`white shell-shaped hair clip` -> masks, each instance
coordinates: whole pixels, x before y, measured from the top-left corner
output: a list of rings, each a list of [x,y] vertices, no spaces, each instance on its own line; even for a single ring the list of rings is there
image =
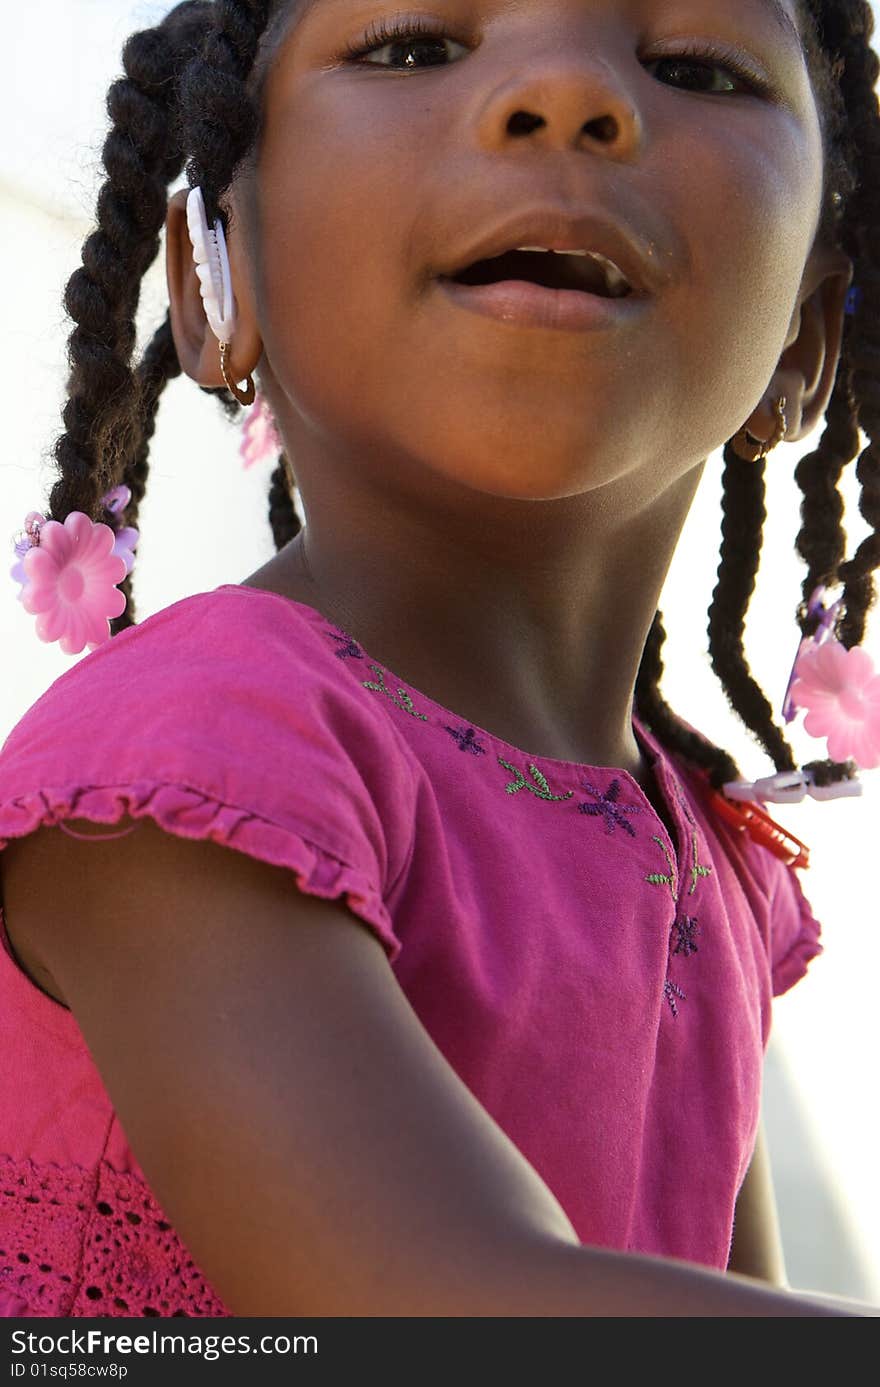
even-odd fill
[[[799,769],[789,772],[784,772],[752,782],[727,782],[723,788],[725,796],[730,799],[781,804],[792,804],[801,802],[807,795],[818,801],[850,797],[861,797],[864,788],[857,777],[847,780],[836,781],[827,786],[819,786],[815,784],[812,772]]]
[[[221,219],[216,219],[213,229],[209,228],[204,200],[201,188],[197,186],[190,191],[187,201],[187,222],[206,316],[210,326],[220,343],[231,343],[235,329],[236,309],[227,248]]]

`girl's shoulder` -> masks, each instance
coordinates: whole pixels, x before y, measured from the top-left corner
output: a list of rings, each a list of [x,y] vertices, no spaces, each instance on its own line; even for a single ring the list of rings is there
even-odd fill
[[[88,741],[96,756],[125,765],[136,749],[148,744],[155,758],[193,738],[209,765],[212,747],[263,760],[269,741],[278,751],[278,739],[294,733],[305,717],[320,717],[343,736],[349,723],[358,723],[352,731],[380,736],[387,725],[364,701],[351,698],[349,681],[339,677],[339,650],[344,641],[317,611],[273,592],[252,586],[227,584],[177,600],[96,648],[57,678],[24,714],[0,748],[0,763],[24,747],[49,749],[56,769],[66,765],[66,749],[75,742],[78,757]]]
[[[357,692],[336,653],[345,639],[314,610],[264,589],[226,585],[178,600],[96,648],[60,676],[24,714],[0,748],[0,846],[41,826],[80,818],[111,826],[124,816],[151,817],[174,834],[223,842],[279,864],[323,863],[325,873],[344,865],[369,878],[374,895],[400,868],[411,846],[415,777],[410,757],[393,724]]]

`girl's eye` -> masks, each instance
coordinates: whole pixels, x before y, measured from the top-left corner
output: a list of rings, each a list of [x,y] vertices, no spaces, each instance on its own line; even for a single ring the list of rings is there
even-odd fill
[[[416,70],[423,67],[443,65],[444,45],[449,44],[467,50],[466,46],[449,37],[435,22],[425,18],[415,17],[411,19],[381,20],[372,24],[360,42],[347,45],[344,56],[350,61],[369,65]],[[668,67],[684,74],[684,88],[707,94],[736,93],[744,85],[751,93],[770,94],[766,82],[748,68],[737,53],[722,46],[708,45],[702,48],[693,44],[677,55],[657,58],[646,66]],[[376,61],[362,62],[370,53],[399,52],[398,60],[385,63]],[[726,86],[712,90],[713,74],[727,73]],[[696,86],[693,81],[693,74],[698,74]]]
[[[371,53],[397,49],[405,56],[403,60],[386,63],[373,62],[362,64],[407,69],[442,65],[444,45],[448,43],[463,48],[463,45],[450,38],[432,21],[420,18],[389,21],[382,20],[370,26],[362,41],[346,46],[346,56],[348,60],[357,62]],[[422,62],[410,58],[410,54],[418,54],[427,61]]]
[[[708,94],[722,94],[726,91],[735,94],[744,85],[754,94],[770,95],[767,83],[748,67],[736,52],[720,46],[708,45],[702,48],[694,44],[678,54],[654,59],[647,67],[668,67],[682,74],[686,89]],[[712,89],[715,74],[726,74],[724,87]],[[693,76],[697,73],[697,85],[693,86]]]

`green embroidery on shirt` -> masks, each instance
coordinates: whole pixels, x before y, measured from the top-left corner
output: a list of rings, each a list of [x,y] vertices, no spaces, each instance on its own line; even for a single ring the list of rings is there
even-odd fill
[[[675,878],[676,874],[675,864],[671,858],[665,841],[658,835],[652,835],[652,840],[658,844],[663,852],[670,870],[668,874],[652,873],[647,875],[645,880],[652,884],[659,885],[668,885],[674,901],[677,901]]]
[[[712,871],[711,867],[699,865],[698,856],[697,833],[695,829],[692,835],[693,855],[693,865],[690,871],[692,878],[691,886],[688,894],[694,894],[696,887],[698,878],[709,876]]]
[[[371,681],[362,681],[364,688],[384,694],[396,706],[419,720],[428,721],[427,716],[415,710],[411,696],[402,688],[398,688],[396,697],[385,684],[385,672],[383,668],[375,664],[368,665],[379,677],[379,684]]]
[[[517,793],[524,788],[537,797],[549,801],[564,801],[575,795],[573,790],[563,795],[554,795],[551,791],[547,780],[536,765],[529,763],[529,772],[535,784],[530,784],[519,770],[499,755],[498,761],[503,767],[515,775],[516,779],[505,787],[507,793],[512,795]]]

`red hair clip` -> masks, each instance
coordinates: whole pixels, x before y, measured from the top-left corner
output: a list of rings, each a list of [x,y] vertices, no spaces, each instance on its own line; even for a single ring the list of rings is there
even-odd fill
[[[731,801],[718,791],[713,790],[710,795],[710,801],[723,819],[739,831],[747,833],[751,838],[783,861],[797,868],[806,869],[810,864],[810,851],[807,846],[771,818],[758,803],[747,801]]]

